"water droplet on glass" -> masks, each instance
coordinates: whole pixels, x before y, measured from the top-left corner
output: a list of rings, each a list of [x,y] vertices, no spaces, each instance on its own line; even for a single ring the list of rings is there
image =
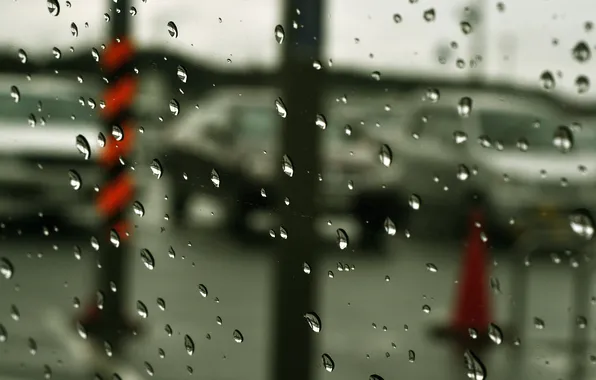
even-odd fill
[[[528,141],[524,138],[520,138],[517,142],[516,145],[519,150],[523,152],[525,152],[529,149],[529,145]]]
[[[203,284],[199,284],[198,287],[199,292],[202,297],[207,297],[208,293],[208,291],[205,285]]]
[[[397,231],[395,223],[388,217],[386,217],[383,225],[385,230],[388,235],[393,236],[395,235]]]
[[[15,86],[11,86],[10,93],[10,95],[13,99],[15,103],[17,103],[19,102],[21,97],[19,89]]]
[[[144,248],[140,250],[140,253],[141,259],[146,268],[150,270],[153,270],[155,265],[155,261],[153,256],[149,250]]]
[[[175,116],[176,116],[179,114],[180,108],[179,102],[175,99],[171,99],[169,102],[169,109],[171,113]]]
[[[184,344],[186,351],[188,355],[193,355],[195,351],[195,344],[191,337],[188,334],[184,336]]]
[[[396,13],[396,14],[393,15],[393,21],[396,23],[401,23],[402,21],[402,17],[401,15]]]
[[[220,177],[218,173],[215,169],[212,169],[210,176],[211,181],[213,185],[217,188],[221,187],[220,186]]]
[[[432,8],[423,12],[423,17],[425,21],[430,22],[434,21],[436,17],[436,14],[434,9]]]
[[[466,165],[460,164],[458,167],[457,174],[458,175],[456,175],[459,180],[464,181],[468,179],[470,174],[469,170]]]
[[[281,118],[286,118],[287,116],[287,110],[283,101],[281,98],[277,98],[275,101],[275,107],[279,116],[283,117]]]
[[[428,88],[426,92],[426,99],[427,99],[433,103],[436,103],[440,98],[440,93],[438,89],[434,88]]]
[[[371,73],[371,76],[374,80],[379,81],[381,80],[381,73],[379,71],[375,71]]]
[[[113,230],[110,230],[109,238],[110,242],[114,247],[118,248],[120,245],[120,239],[119,235],[116,230],[112,229]]]
[[[52,51],[52,55],[53,53],[55,59],[60,59],[62,54],[60,50],[60,49],[56,48],[58,47],[53,47]],[[79,79],[79,82],[81,82],[83,81]],[[81,78],[80,76],[79,78]]]
[[[144,362],[145,369],[148,375],[150,376],[154,376],[155,373],[153,368],[151,364],[148,362]]]
[[[93,59],[95,62],[99,62],[100,58],[100,56],[98,50],[96,48],[92,48],[91,50],[91,54]]]
[[[113,125],[112,128],[111,133],[115,140],[118,141],[122,141],[124,137],[124,133],[123,129],[119,126],[117,125]]]
[[[281,25],[277,25],[274,30],[275,38],[275,39],[278,44],[282,44],[285,38],[285,32],[282,26]]]
[[[540,83],[543,88],[547,90],[549,90],[554,89],[555,85],[556,85],[554,76],[553,75],[550,71],[547,70],[542,72],[539,79],[540,79]]]
[[[322,355],[322,362],[324,369],[328,372],[332,372],[335,368],[335,364],[333,360],[329,355],[325,353],[325,354]]]
[[[422,311],[427,314],[428,314],[432,311],[431,310],[430,306],[425,304],[424,306],[423,304]]]
[[[19,321],[20,319],[20,312],[16,305],[12,304],[10,308],[10,314],[11,318],[15,321]]]
[[[386,167],[388,167],[391,165],[393,156],[390,148],[387,144],[383,144],[380,149],[379,154],[379,159],[382,164]]]
[[[133,211],[137,216],[142,217],[144,216],[145,212],[144,206],[138,201],[135,201],[133,204]]]
[[[73,22],[72,22],[70,26],[70,29],[72,36],[77,37],[79,33],[77,25]]]
[[[349,241],[348,236],[345,230],[344,230],[340,228],[336,230],[337,236],[337,237],[336,241],[340,249],[343,250],[348,247]]]
[[[581,237],[587,240],[593,239],[594,231],[594,224],[591,215],[585,210],[578,210],[569,215],[569,221],[572,231]]]
[[[464,353],[464,359],[468,378],[472,380],[484,380],[486,376],[486,370],[483,363],[480,360],[472,351],[466,350]]]
[[[159,310],[165,311],[166,309],[166,304],[164,299],[159,297],[158,297],[156,301],[158,306],[161,309]]]
[[[455,131],[453,134],[453,138],[456,144],[461,144],[467,141],[468,137],[466,133],[462,131]]]
[[[435,264],[431,263],[427,263],[426,265],[426,269],[430,272],[435,273],[439,270],[438,269]]]
[[[327,122],[325,116],[321,114],[317,114],[316,116],[315,123],[319,128],[325,130],[327,127]]]
[[[233,331],[233,338],[236,343],[242,343],[244,340],[242,333],[238,330],[237,329]]]
[[[465,117],[469,117],[472,110],[472,99],[468,97],[462,97],[458,103],[457,107],[458,113],[460,116]]]
[[[413,209],[418,211],[421,205],[421,200],[419,196],[415,194],[412,194],[409,199],[409,206]]]
[[[465,21],[460,23],[460,27],[462,31],[465,35],[470,34],[472,31],[472,26],[469,22],[465,22]]]
[[[534,317],[534,324],[535,328],[541,330],[545,328],[545,324],[544,320],[541,319],[537,317]]]
[[[91,152],[90,146],[86,138],[82,135],[77,135],[75,145],[77,149],[83,156],[86,161],[90,158]]]
[[[188,78],[187,72],[185,68],[183,66],[179,65],[177,68],[177,76],[182,83],[186,83]]]
[[[167,24],[167,30],[170,36],[174,38],[177,38],[179,33],[178,34],[178,29],[176,25],[173,21],[169,21]]]
[[[586,317],[582,316],[578,316],[576,319],[576,324],[579,329],[585,329],[587,326],[587,322],[588,324]]]
[[[321,321],[319,317],[316,313],[312,312],[307,312],[304,316],[309,326],[313,332],[318,333],[320,332],[321,328]]]
[[[579,62],[583,63],[587,61],[591,58],[591,51],[589,46],[586,42],[582,41],[579,41],[572,50],[572,54],[574,59]]]
[[[100,247],[98,239],[94,236],[92,236],[90,240],[91,247],[96,251],[98,251]]]
[[[7,341],[8,336],[6,328],[1,324],[0,325],[0,343],[3,343]]]
[[[416,362],[415,361],[416,356],[414,351],[413,350],[409,350],[408,353],[408,358],[409,362],[414,363],[412,362]]]
[[[60,5],[58,1],[59,0],[47,0],[47,7],[50,14],[51,15],[55,17],[59,15],[60,13]]]
[[[6,258],[0,258],[0,273],[4,279],[10,279],[13,277],[14,273],[14,268],[11,262]]]
[[[68,174],[69,178],[69,182],[71,186],[74,190],[78,190],[82,187],[82,182],[81,178],[77,172],[73,170],[69,170]]]
[[[159,179],[162,177],[163,171],[162,166],[159,160],[155,159],[153,159],[150,165],[150,169],[153,175]]]
[[[287,155],[284,155],[282,159],[282,169],[284,173],[290,177],[292,177],[294,173],[294,170],[293,165],[290,159]]]
[[[573,134],[569,127],[565,126],[559,126],[555,131],[553,138],[553,144],[559,151],[563,153],[567,153],[573,148],[574,142]]]
[[[44,379],[48,380],[51,379],[52,375],[52,371],[50,366],[48,365],[44,365],[43,368]]]
[[[148,310],[146,306],[142,301],[138,300],[136,304],[136,309],[138,314],[141,318],[146,319],[148,316]]]
[[[498,345],[502,343],[503,339],[503,334],[501,330],[496,324],[492,323],[490,323],[488,327],[488,333],[489,337],[494,343]]]
[[[575,85],[578,93],[581,94],[586,93],[590,88],[590,81],[588,77],[584,75],[579,75],[576,79],[575,81]]]
[[[376,374],[372,374],[369,376],[369,380],[384,380],[380,375]]]

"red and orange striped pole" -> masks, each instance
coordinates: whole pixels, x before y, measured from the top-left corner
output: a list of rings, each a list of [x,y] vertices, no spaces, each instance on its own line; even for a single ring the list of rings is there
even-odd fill
[[[108,86],[103,96],[104,106],[100,113],[107,127],[105,145],[102,150],[99,162],[105,173],[105,183],[101,187],[96,201],[97,211],[105,222],[101,237],[105,244],[100,244],[100,265],[97,284],[99,303],[94,299],[88,313],[80,322],[90,337],[110,342],[113,351],[119,348],[118,344],[131,327],[126,321],[125,315],[127,264],[130,253],[129,244],[130,232],[127,220],[134,195],[134,182],[127,163],[132,153],[135,140],[135,129],[132,110],[138,85],[138,78],[134,71],[134,49],[131,41],[123,37],[115,39],[106,49],[101,59],[102,70],[108,82]]]

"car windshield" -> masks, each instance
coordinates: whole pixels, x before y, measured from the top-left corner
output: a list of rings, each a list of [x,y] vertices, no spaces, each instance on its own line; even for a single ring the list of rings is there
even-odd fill
[[[85,100],[84,107],[77,99],[70,99],[47,97],[36,97],[31,95],[27,96],[22,95],[17,103],[12,97],[6,95],[0,98],[0,119],[20,119],[25,120],[32,114],[38,121],[42,118],[51,126],[53,121],[62,123],[69,122],[93,121],[97,118],[96,111],[88,107]]]
[[[553,150],[553,138],[555,131],[562,124],[551,120],[541,120],[533,115],[521,113],[513,113],[497,111],[483,111],[480,113],[481,129],[481,134],[486,135],[490,140],[500,142],[505,148],[510,147],[516,147],[520,141],[526,140],[530,150]],[[579,134],[581,134],[581,139],[576,138],[575,143],[574,152],[579,149],[586,150],[594,150],[596,147],[596,131],[588,128],[583,128]]]

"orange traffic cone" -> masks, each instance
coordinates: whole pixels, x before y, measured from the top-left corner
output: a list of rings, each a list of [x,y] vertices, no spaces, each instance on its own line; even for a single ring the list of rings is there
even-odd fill
[[[486,245],[482,238],[483,213],[481,208],[472,208],[468,227],[469,233],[467,239],[467,244],[463,259],[454,313],[449,324],[432,328],[432,333],[436,338],[453,340],[461,344],[468,345],[474,337],[476,345],[484,345],[487,340],[489,323],[491,323],[488,286]],[[475,329],[477,333],[475,337],[470,333],[470,329]]]
[[[463,263],[456,303],[455,313],[451,322],[451,327],[454,333],[468,335],[469,329],[475,329],[479,336],[486,335],[491,318],[490,317],[490,300],[488,288],[487,261],[486,245],[482,238],[482,233],[483,213],[478,209],[474,209],[471,214],[467,248],[463,259]]]

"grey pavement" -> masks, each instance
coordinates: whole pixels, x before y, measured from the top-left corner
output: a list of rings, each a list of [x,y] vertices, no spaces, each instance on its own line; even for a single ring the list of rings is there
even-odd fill
[[[245,246],[200,224],[175,232],[163,216],[168,210],[148,201],[145,205],[148,214],[138,224],[131,264],[130,314],[134,315],[138,299],[148,306],[148,318],[142,321],[145,334],[130,344],[124,370],[137,370],[126,378],[150,378],[145,368],[146,361],[154,370],[153,379],[189,378],[188,365],[194,369],[193,375],[208,379],[266,379],[271,365],[273,326],[271,303],[275,255],[281,254],[270,244]],[[463,249],[462,243],[431,238],[413,233],[409,239],[401,232],[391,238],[387,257],[373,257],[353,252],[342,256],[338,248],[326,247],[334,255],[323,255],[319,263],[310,263],[312,270],[307,276],[317,277],[319,305],[316,309],[324,327],[316,337],[316,362],[321,363],[320,355],[327,352],[335,361],[335,370],[329,374],[319,363],[313,378],[367,379],[373,372],[386,378],[460,379],[464,376],[462,355],[449,343],[437,340],[429,334],[432,327],[447,323],[452,309]],[[75,335],[65,333],[63,320],[79,311],[73,305],[74,296],[86,302],[92,294],[92,273],[95,257],[87,235],[75,240],[45,236],[37,237],[11,237],[0,243],[0,253],[14,264],[15,274],[11,280],[0,280],[0,321],[8,331],[8,340],[0,345],[0,379],[41,378],[47,365],[51,368],[54,379],[82,378],[89,360]],[[579,273],[572,260],[563,254],[559,263],[537,257],[522,271],[529,276],[527,313],[521,322],[522,329],[514,334],[508,328],[519,305],[519,288],[515,282],[511,259],[523,263],[524,252],[492,252],[491,276],[499,280],[501,294],[493,294],[493,319],[504,331],[504,342],[478,354],[486,367],[489,378],[552,379],[567,378],[572,364],[571,340],[578,327],[573,302],[573,284]],[[155,270],[148,270],[140,260],[140,248],[148,248],[156,259]],[[586,327],[579,332],[593,341],[593,306],[589,307]],[[589,355],[596,352],[591,342],[582,363],[588,367],[588,375],[596,374]],[[189,334],[197,346],[193,356],[186,354],[183,338]],[[242,332],[245,341],[236,344],[232,335],[236,329]],[[84,251],[79,261],[72,252],[75,243]],[[33,356],[27,343],[29,338],[36,340],[37,350]],[[11,317],[12,304],[18,308],[20,315],[18,322]],[[535,328],[534,317],[544,320],[544,329]],[[156,303],[159,296],[165,300],[166,308],[163,312]],[[199,283],[209,290],[206,298],[201,295]],[[415,361],[409,362],[409,350],[415,351]],[[172,327],[172,337],[165,332],[166,323]],[[428,262],[439,269],[435,272],[427,270]],[[172,259],[168,253],[171,245],[177,255]],[[520,346],[512,345],[517,334],[521,340]],[[430,314],[423,312],[423,305],[431,306]],[[584,286],[592,292],[594,286],[588,281]],[[159,348],[165,352],[165,357],[160,359]],[[291,234],[285,243],[292,244]]]

